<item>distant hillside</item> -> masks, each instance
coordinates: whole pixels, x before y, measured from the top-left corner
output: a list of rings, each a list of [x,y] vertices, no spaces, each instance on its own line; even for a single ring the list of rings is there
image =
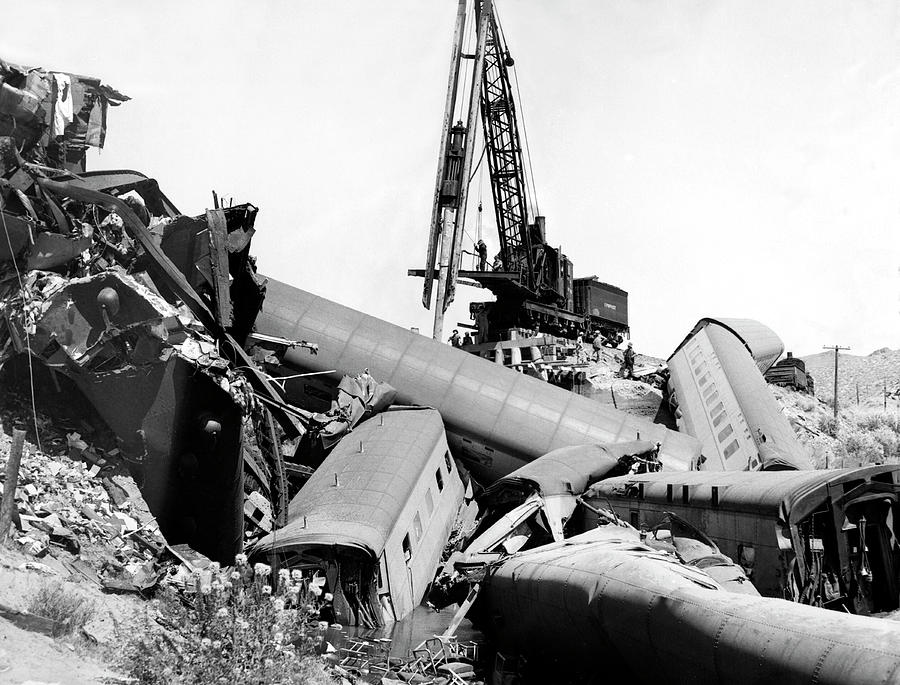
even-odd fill
[[[857,404],[857,385],[859,393],[859,403],[861,407],[883,408],[883,389],[886,383],[888,395],[888,409],[900,409],[900,351],[883,348],[864,356],[841,353],[839,359],[839,399],[842,406],[849,409]],[[806,364],[807,370],[815,380],[815,393],[818,398],[830,403],[833,397],[834,369],[834,352],[824,351],[820,353],[802,358]]]

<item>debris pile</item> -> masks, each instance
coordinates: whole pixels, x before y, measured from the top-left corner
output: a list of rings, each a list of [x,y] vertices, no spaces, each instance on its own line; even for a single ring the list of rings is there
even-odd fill
[[[103,145],[107,106],[127,99],[94,79],[13,67],[0,62],[1,107],[21,128],[0,128],[0,149],[5,150],[0,175],[0,366],[22,356],[27,357],[29,382],[46,377],[75,404],[91,404],[119,439],[119,451],[169,541],[188,543],[213,558],[226,560],[242,549],[245,535],[239,491],[247,490],[248,537],[259,536],[284,522],[288,493],[281,443],[295,441],[304,433],[302,412],[288,413],[278,389],[256,365],[243,346],[262,361],[295,345],[314,346],[287,340],[254,341],[250,334],[266,290],[249,252],[257,209],[250,204],[216,208],[197,218],[183,217],[153,181],[136,172],[71,173],[73,159],[82,172],[84,145]],[[59,118],[65,101],[77,114]]]
[[[45,446],[57,453],[52,456],[32,448],[25,451],[20,467],[12,539],[23,553],[35,559],[32,566],[66,577],[70,575],[97,583],[110,590],[140,592],[154,587],[162,572],[166,544],[131,478],[121,473],[115,462],[99,455],[100,450],[85,443],[77,432],[70,433],[67,439],[51,438],[45,433]],[[5,449],[0,458],[0,467],[5,467],[9,452]]]
[[[16,65],[0,60],[0,115],[0,136],[9,138],[0,144],[0,175],[5,165],[17,166],[14,160],[20,155],[29,161],[59,169],[75,171],[84,170],[85,153],[89,147],[102,148],[105,142],[108,107],[118,105],[131,99],[95,78]]]

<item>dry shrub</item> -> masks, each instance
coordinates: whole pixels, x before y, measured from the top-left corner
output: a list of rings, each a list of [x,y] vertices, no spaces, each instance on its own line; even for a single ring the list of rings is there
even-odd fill
[[[194,595],[181,595],[170,587],[164,588],[153,601],[155,608],[155,622],[167,629],[163,632],[148,621],[147,630],[129,640],[123,653],[122,666],[140,683],[149,685],[235,683],[334,684],[322,667],[318,656],[323,640],[325,625],[318,621],[319,598],[307,579],[283,570],[273,579],[266,564],[248,565],[241,554],[233,569],[220,569],[215,564],[207,575],[194,574]]]
[[[56,637],[76,633],[93,617],[95,610],[93,602],[75,593],[68,592],[60,581],[40,587],[30,600],[27,609],[30,613],[55,621],[53,633]]]

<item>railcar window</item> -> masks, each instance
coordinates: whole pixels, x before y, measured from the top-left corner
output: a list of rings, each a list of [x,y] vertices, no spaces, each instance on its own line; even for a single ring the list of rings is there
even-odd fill
[[[724,403],[720,402],[710,410],[710,414],[714,416],[719,412],[724,410]]]
[[[422,526],[420,514],[417,512],[414,519],[414,528],[415,538],[418,542],[421,538],[422,532]]]
[[[439,466],[435,473],[435,478],[438,489],[439,492],[443,490],[444,485],[441,471]]]
[[[732,440],[725,449],[723,453],[725,459],[729,458],[732,455],[739,449],[739,445],[737,440]]]
[[[727,417],[727,413],[723,411],[713,418],[713,426],[716,427]]]
[[[694,368],[695,375],[700,375],[706,372],[708,368],[706,362],[701,360]]]
[[[410,540],[408,532],[404,537],[402,544],[403,551],[405,559],[407,563],[411,560],[412,550]]]
[[[453,468],[452,467],[452,458],[449,451],[447,451],[444,456],[448,474],[452,472]]]
[[[426,505],[429,518],[432,515],[434,508],[433,498],[431,489],[429,487],[426,493]]]
[[[710,378],[708,373],[706,373],[698,379],[698,383],[700,387],[704,386],[709,380]]]
[[[707,399],[711,393],[715,391],[716,387],[714,383],[712,383],[704,390],[703,395],[705,399]]]
[[[706,399],[706,403],[708,407],[713,402],[719,397],[719,392],[715,391]]]
[[[718,441],[721,443],[729,436],[733,433],[733,429],[731,424],[727,424],[726,427],[721,430],[718,435]]]

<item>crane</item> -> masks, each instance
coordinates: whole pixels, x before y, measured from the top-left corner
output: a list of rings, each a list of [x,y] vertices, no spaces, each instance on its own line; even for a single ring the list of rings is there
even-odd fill
[[[436,298],[433,337],[441,339],[444,314],[454,298],[458,278],[491,290],[497,301],[471,304],[470,312],[477,321],[480,341],[496,340],[508,329],[520,327],[573,337],[592,328],[603,331],[603,337],[617,344],[627,329],[627,292],[593,279],[573,279],[572,261],[546,241],[545,218],[532,211],[510,69],[514,66],[496,11],[494,0],[458,0],[457,12],[432,211],[424,270],[410,270],[409,274],[425,276],[422,303],[428,309]],[[477,140],[476,129],[480,120],[500,247],[492,269],[482,262],[476,270],[461,271],[462,246],[469,186]],[[474,53],[463,52],[466,23],[470,1],[476,24]],[[466,60],[472,62],[468,93],[460,94],[460,80],[467,82]],[[467,119],[454,122],[458,102]]]

